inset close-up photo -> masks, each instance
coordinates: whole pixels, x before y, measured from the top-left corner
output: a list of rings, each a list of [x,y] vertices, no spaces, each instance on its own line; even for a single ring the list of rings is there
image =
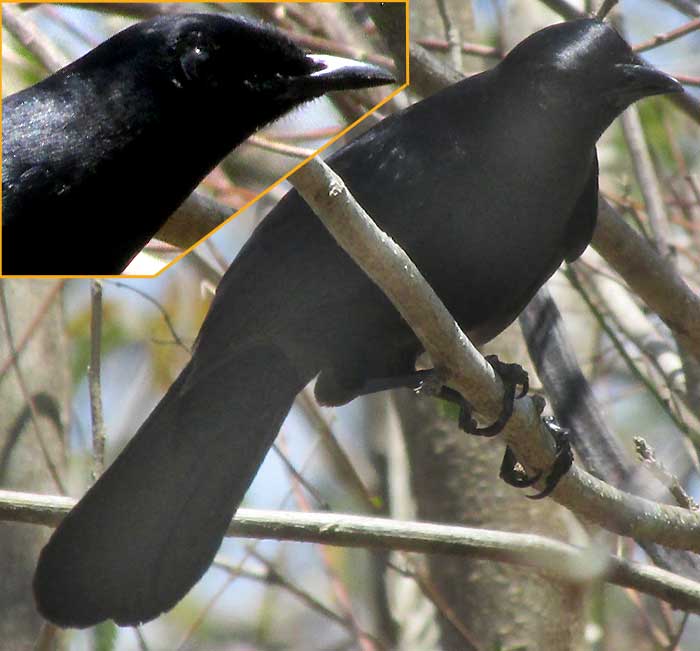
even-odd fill
[[[318,5],[312,21],[298,20],[304,5],[264,3],[225,3],[102,4],[85,9],[54,4],[3,5],[2,275],[153,275],[289,171],[347,125],[352,124],[396,90],[405,78],[404,65],[396,66],[366,10],[357,5],[346,5],[353,29],[334,23],[328,7]]]

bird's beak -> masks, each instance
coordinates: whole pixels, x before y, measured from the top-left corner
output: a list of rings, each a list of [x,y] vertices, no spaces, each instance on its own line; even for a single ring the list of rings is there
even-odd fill
[[[311,54],[306,56],[313,64],[315,71],[308,75],[298,77],[291,80],[290,91],[301,96],[314,97],[335,90],[347,90],[378,86],[394,83],[395,79],[391,73],[380,66],[339,57],[328,55]]]
[[[653,95],[679,92],[683,92],[683,87],[677,80],[663,72],[649,65],[641,63],[635,64],[618,64],[616,68],[620,85],[617,90],[622,95],[636,99]]]

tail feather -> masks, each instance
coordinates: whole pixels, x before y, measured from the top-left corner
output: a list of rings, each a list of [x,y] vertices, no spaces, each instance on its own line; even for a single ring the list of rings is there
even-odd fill
[[[125,626],[147,621],[172,608],[198,580],[211,563],[227,527],[303,383],[284,356],[272,346],[261,346],[237,353],[204,375],[188,365],[118,458],[62,522],[41,553],[33,583],[39,611],[49,620],[61,626],[87,627],[109,618]]]

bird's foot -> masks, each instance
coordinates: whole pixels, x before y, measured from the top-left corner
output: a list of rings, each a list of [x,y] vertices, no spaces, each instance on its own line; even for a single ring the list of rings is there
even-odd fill
[[[477,428],[472,434],[489,437],[500,433],[512,415],[515,400],[524,397],[529,389],[529,378],[527,373],[520,365],[513,363],[505,363],[500,360],[497,355],[488,355],[485,359],[491,366],[496,374],[500,377],[504,387],[504,393],[501,413],[495,422],[485,428]],[[518,386],[522,387],[516,397],[516,390]]]
[[[566,474],[573,464],[573,455],[570,443],[569,430],[558,425],[550,415],[542,419],[555,440],[555,459],[545,480],[545,486],[542,491],[533,495],[526,495],[530,499],[542,499],[551,494],[558,484],[562,477]],[[506,483],[517,488],[524,488],[534,485],[543,476],[541,471],[532,476],[528,476],[517,460],[511,448],[507,446],[503,459],[499,475]]]
[[[501,362],[496,355],[490,355],[485,358],[502,380],[504,387],[504,394],[502,411],[497,420],[487,427],[479,428],[473,416],[473,409],[469,402],[458,392],[444,385],[441,373],[437,370],[421,371],[419,376],[414,376],[418,381],[413,388],[417,391],[442,398],[459,406],[459,427],[465,432],[480,436],[492,437],[499,433],[512,415],[515,400],[525,396],[529,388],[528,374],[520,365]],[[551,494],[573,463],[573,455],[569,438],[569,430],[558,425],[553,417],[547,416],[542,419],[555,441],[555,458],[545,480],[545,486],[542,492],[526,496],[531,499],[542,499]],[[501,466],[499,476],[509,485],[519,488],[525,488],[533,485],[542,478],[542,470],[530,477],[518,462],[512,449],[507,445]],[[539,395],[533,399],[540,414],[545,406],[544,401]],[[522,387],[516,396],[517,386]]]
[[[504,393],[502,410],[496,421],[489,426],[480,428],[473,416],[473,407],[460,393],[444,385],[444,379],[437,368],[422,372],[419,385],[415,390],[428,395],[432,395],[456,404],[459,408],[459,427],[467,433],[480,436],[492,437],[500,433],[512,414],[514,401],[526,395],[529,387],[527,372],[519,364],[510,364],[501,362],[496,355],[490,355],[485,358],[499,376],[504,384]],[[516,398],[516,390],[519,385],[521,389]]]

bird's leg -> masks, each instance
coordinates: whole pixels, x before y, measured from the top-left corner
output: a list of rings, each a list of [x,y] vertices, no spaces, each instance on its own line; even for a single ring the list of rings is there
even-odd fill
[[[408,388],[414,391],[422,391],[425,383],[435,376],[435,370],[432,369],[413,371],[403,375],[392,376],[383,378],[371,378],[366,380],[357,396],[368,395],[382,391],[400,388]]]
[[[485,358],[502,380],[505,389],[504,393],[502,410],[496,421],[487,427],[479,428],[473,416],[473,409],[469,402],[458,392],[444,385],[441,375],[436,369],[421,370],[402,375],[385,378],[371,378],[366,381],[358,395],[365,395],[389,389],[406,388],[437,397],[455,404],[459,407],[459,426],[465,432],[480,436],[492,437],[499,433],[511,416],[518,386],[522,387],[516,398],[526,396],[529,386],[527,373],[520,365],[501,362],[496,355],[490,355]]]
[[[383,378],[373,378],[366,380],[359,395],[367,395],[381,391],[399,388],[408,388],[416,392],[440,398],[455,404],[459,407],[459,425],[461,429],[470,433],[479,432],[476,421],[472,417],[472,407],[463,397],[460,393],[444,385],[440,372],[434,369],[429,369],[414,371],[408,374]]]
[[[568,471],[573,463],[573,455],[569,439],[570,431],[558,425],[553,417],[547,416],[542,419],[555,441],[555,458],[545,481],[545,488],[540,492],[533,495],[526,495],[530,499],[542,499],[551,494],[561,479]],[[517,488],[523,488],[531,486],[537,482],[542,476],[542,470],[530,478],[521,468],[511,448],[507,445],[499,475],[506,483]]]

